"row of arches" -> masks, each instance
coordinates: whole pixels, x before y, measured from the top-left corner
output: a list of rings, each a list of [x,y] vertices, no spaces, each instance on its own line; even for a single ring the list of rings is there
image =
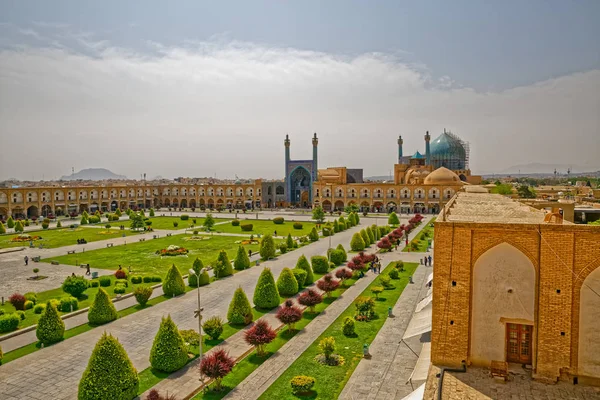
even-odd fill
[[[352,187],[345,190],[343,187],[337,187],[334,189],[327,187],[320,190],[319,188],[315,189],[315,193],[316,197],[330,198],[333,194],[337,198],[372,198],[380,198],[419,199],[449,199],[455,194],[455,190],[451,188],[447,188],[442,190],[438,188],[432,188],[428,189],[422,188],[416,188],[413,190],[405,187],[400,189],[396,188],[392,188],[385,190],[381,188],[376,188],[372,189],[366,188],[357,189]]]
[[[408,214],[409,213],[431,213],[436,214],[440,212],[440,205],[436,203],[431,204],[427,204],[419,202],[413,203],[398,203],[391,201],[385,203],[380,201],[369,202],[365,201],[358,203],[354,201],[345,202],[341,200],[331,201],[326,199],[320,202],[317,199],[314,206],[321,205],[325,211],[343,211],[346,205],[354,205],[358,206],[361,212],[367,211],[370,212],[399,212]]]

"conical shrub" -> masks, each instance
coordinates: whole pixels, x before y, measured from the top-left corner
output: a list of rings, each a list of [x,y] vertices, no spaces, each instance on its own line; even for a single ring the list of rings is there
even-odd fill
[[[7,220],[7,227],[10,229],[14,228],[15,224],[14,220],[13,220],[12,216],[9,216]]]
[[[2,222],[0,220],[0,234],[4,234],[6,233],[6,229]]]
[[[375,238],[372,231],[370,227],[366,227],[365,230],[367,234],[370,244],[373,244],[375,242]]]
[[[198,275],[204,267],[203,262],[197,257],[194,261],[192,268]],[[188,285],[191,287],[198,287],[198,279],[197,275],[189,274],[188,277]],[[200,277],[200,287],[209,283],[208,272],[204,270],[204,272]],[[206,275],[206,279],[204,279],[204,275]]]
[[[374,235],[376,241],[377,241],[382,238],[381,237],[380,232],[378,228],[374,223],[371,227],[371,229]]]
[[[285,267],[281,272],[279,276],[277,281],[277,285],[278,291],[281,296],[292,296],[298,293],[299,288],[299,284],[291,269]]]
[[[22,222],[19,220],[16,221],[14,228],[15,232],[23,232],[24,230]]]
[[[223,267],[223,268],[219,273],[219,278],[225,277],[228,276],[233,275],[233,268],[231,262],[228,257],[227,253],[225,250],[221,250],[217,258],[217,263],[222,263]]]
[[[354,212],[354,218],[356,225],[360,224],[360,218],[357,212]]]
[[[352,252],[353,251],[363,251],[365,248],[365,243],[360,233],[356,232],[353,236],[350,243]]]
[[[37,324],[36,335],[39,341],[45,345],[49,345],[57,342],[63,340],[65,328],[65,325],[63,321],[60,317],[54,303],[48,302]]]
[[[334,220],[333,225],[333,229],[335,233],[341,232],[340,231],[340,229],[339,224],[337,220]]]
[[[273,239],[271,235],[267,234],[261,239],[260,245],[259,252],[263,260],[267,260],[275,257],[276,253],[275,244]]]
[[[246,325],[250,323],[253,319],[252,308],[246,295],[242,288],[238,287],[235,291],[232,299],[230,303],[228,311],[227,318],[230,324],[235,325]]]
[[[234,268],[237,270],[242,270],[246,269],[250,267],[250,260],[248,254],[245,249],[242,245],[240,245],[237,252],[236,257],[234,261]]]
[[[315,227],[314,226],[309,234],[309,239],[313,242],[315,242],[319,240],[319,236],[317,231]]]
[[[137,372],[122,345],[111,335],[104,333],[96,345],[91,356],[87,367],[79,383],[78,400],[131,400],[137,396],[139,384],[139,378]]]
[[[93,302],[88,311],[88,321],[93,325],[101,325],[112,321],[117,319],[117,311],[107,293],[103,288],[99,288]]]
[[[271,309],[279,305],[280,301],[279,293],[273,276],[269,268],[264,268],[260,275],[256,285],[253,300],[256,307],[262,309]]]
[[[341,243],[336,247],[337,250],[341,250],[343,252],[344,256],[343,262],[347,261],[347,255],[346,251]]]
[[[188,362],[188,350],[178,328],[169,315],[167,318],[162,318],[161,324],[153,343],[150,355],[150,365],[156,370],[170,373],[180,369]]]
[[[314,283],[314,278],[313,271],[307,258],[303,255],[301,256],[300,256],[298,260],[295,268],[299,268],[304,270],[307,274],[305,279],[304,282],[304,286],[306,286],[310,285]]]
[[[393,212],[389,214],[388,219],[388,224],[391,225],[396,226],[400,224],[400,221],[396,213],[394,212]]]
[[[365,248],[366,247],[370,246],[370,241],[368,236],[364,228],[360,232],[362,238],[365,244]]]
[[[185,293],[185,284],[182,276],[180,272],[177,267],[173,264],[171,268],[169,269],[162,285],[163,292],[165,296],[171,297],[180,295]]]
[[[291,251],[294,247],[294,241],[291,235],[291,233],[288,233],[288,235],[286,241],[287,248]]]

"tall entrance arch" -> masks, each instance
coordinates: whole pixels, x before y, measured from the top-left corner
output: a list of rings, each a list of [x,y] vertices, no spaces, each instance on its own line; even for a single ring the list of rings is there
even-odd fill
[[[600,297],[596,294],[600,292],[600,267],[596,267],[585,279],[580,290],[579,334],[578,353],[578,375],[594,377],[600,376],[600,342],[598,339],[598,332],[600,332]]]
[[[311,185],[312,181],[311,176],[308,170],[301,166],[297,166],[291,173],[289,178],[290,180],[290,200],[293,205],[304,207],[308,207],[311,203],[312,195],[311,191],[312,189]]]

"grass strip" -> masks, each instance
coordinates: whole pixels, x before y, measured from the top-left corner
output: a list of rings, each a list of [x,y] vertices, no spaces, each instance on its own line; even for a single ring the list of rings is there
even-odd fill
[[[409,245],[403,248],[402,252],[409,252],[409,247],[411,252],[427,252],[429,241],[433,239],[433,233],[434,229],[433,224],[436,218],[432,218],[421,230],[418,235],[409,242]]]

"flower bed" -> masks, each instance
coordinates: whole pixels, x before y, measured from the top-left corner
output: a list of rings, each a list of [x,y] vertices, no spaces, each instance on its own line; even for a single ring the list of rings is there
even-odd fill
[[[9,240],[12,242],[26,242],[40,240],[43,238],[39,236],[32,236],[28,234],[21,234]]]
[[[187,255],[189,251],[185,248],[174,245],[170,245],[165,249],[163,249],[156,251],[156,255],[157,254],[161,256],[172,256]]]
[[[211,238],[208,236],[199,236],[196,235],[192,236],[183,238],[183,240],[188,241],[197,241],[208,240]]]
[[[248,245],[255,244],[259,244],[259,240],[253,239],[248,239],[244,240],[236,241],[235,244]]]

